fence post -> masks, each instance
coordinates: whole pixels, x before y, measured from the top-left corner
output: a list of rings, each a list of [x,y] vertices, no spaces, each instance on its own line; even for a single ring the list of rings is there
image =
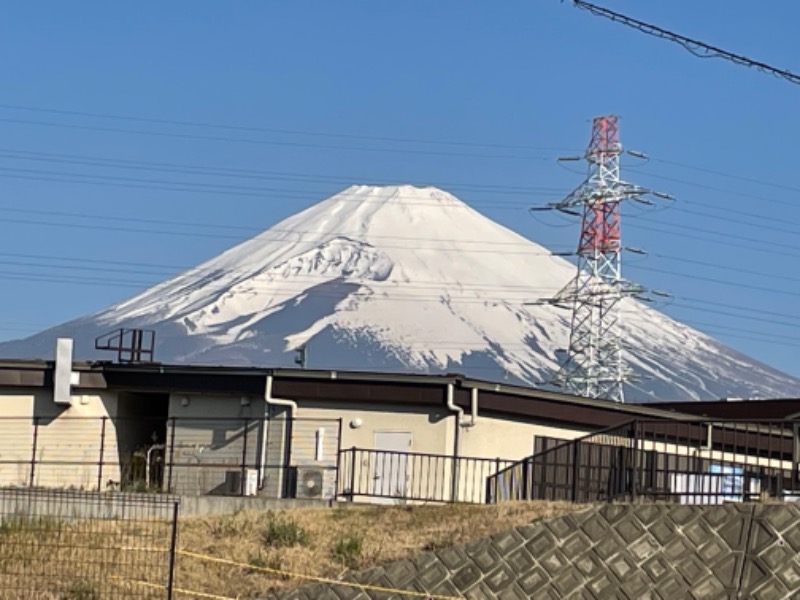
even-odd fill
[[[281,498],[290,498],[292,493],[290,486],[292,475],[291,465],[292,457],[293,432],[294,428],[294,418],[287,413],[283,413],[287,415],[285,418],[286,424],[284,431],[285,438],[284,441],[284,457],[282,491]]]
[[[792,423],[792,430],[793,434],[792,439],[792,485],[795,489],[800,483],[800,426],[796,423]]]
[[[102,478],[104,462],[105,439],[106,435],[106,425],[107,417],[101,417],[101,428],[100,451],[98,467],[97,490],[98,492],[102,491]]]
[[[632,502],[635,502],[637,498],[638,478],[638,471],[637,467],[639,450],[638,429],[638,421],[634,420],[631,425],[630,434],[630,438],[632,442],[632,453],[630,469],[630,497]]]
[[[337,449],[335,471],[335,482],[333,498],[335,501],[338,497],[339,493],[340,465],[341,461],[341,444],[342,436],[343,418],[339,417],[338,422]]]
[[[175,416],[170,419],[171,423],[170,434],[169,452],[168,467],[169,467],[167,481],[167,486],[166,491],[172,494],[173,486],[173,476],[174,454],[175,442],[176,420]]]
[[[356,447],[351,447],[350,472],[350,501],[353,502],[355,494],[355,479],[356,457]]]
[[[572,470],[572,482],[571,499],[573,503],[577,503],[578,499],[578,485],[580,470],[579,471],[580,453],[580,448],[581,442],[577,440],[573,442],[572,463],[573,461]]]
[[[172,524],[169,557],[169,565],[167,587],[167,600],[172,600],[173,596],[174,575],[177,549],[177,540],[179,509],[179,502],[175,501],[173,505]]]
[[[36,457],[38,440],[39,426],[40,417],[34,417],[33,420],[34,424],[32,449],[31,462],[30,474],[29,483],[29,487],[34,487],[35,479]]]
[[[521,500],[530,500],[529,493],[529,471],[528,458],[524,458],[522,462],[522,489]]]
[[[450,459],[452,460],[451,469],[450,502],[455,503],[457,499],[458,476],[458,458],[454,456]]]
[[[498,482],[501,461],[499,457],[496,457],[494,473],[489,475],[486,479],[486,495],[485,504],[498,504],[498,495],[497,490],[499,486],[499,480]],[[492,487],[494,487],[494,493],[492,493]]]
[[[243,429],[242,459],[241,467],[240,490],[240,496],[245,496],[246,492],[247,464],[247,435],[249,422],[249,418],[244,418]]]

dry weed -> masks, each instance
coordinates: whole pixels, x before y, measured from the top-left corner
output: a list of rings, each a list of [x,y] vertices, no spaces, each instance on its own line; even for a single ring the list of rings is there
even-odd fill
[[[300,509],[284,512],[249,512],[223,517],[205,517],[184,519],[180,527],[179,546],[188,551],[220,557],[256,567],[262,567],[317,577],[337,578],[347,571],[368,568],[384,562],[408,557],[425,550],[436,550],[447,546],[467,543],[538,519],[551,517],[582,508],[568,503],[534,502],[486,506],[463,505],[443,506],[406,505],[402,506],[361,506],[341,505],[330,510]],[[182,588],[240,598],[263,597],[266,593],[303,585],[304,580],[261,571],[208,562],[182,555],[178,562],[177,585]],[[308,536],[304,543],[280,548],[264,544],[263,533],[275,523],[289,519]]]
[[[318,577],[337,578],[349,569],[355,570],[455,544],[464,544],[537,519],[555,516],[581,507],[564,503],[533,502],[486,506],[455,505],[451,506],[365,506],[341,505],[337,508],[255,512],[180,519],[179,546],[183,550],[213,556],[249,565],[244,567],[215,563],[179,554],[176,563],[176,587],[234,598],[263,598],[267,593],[302,585],[306,580],[258,570],[263,568]],[[131,581],[164,582],[170,527],[168,522],[90,521],[22,518],[6,520],[0,527],[0,599],[21,598],[41,600],[94,600],[107,597],[133,597],[146,599],[163,597],[163,591],[139,586]],[[152,546],[153,552],[145,551],[144,546]]]

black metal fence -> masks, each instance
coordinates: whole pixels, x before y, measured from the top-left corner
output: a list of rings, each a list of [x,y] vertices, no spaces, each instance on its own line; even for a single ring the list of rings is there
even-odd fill
[[[153,491],[195,495],[259,495],[276,498],[296,497],[331,498],[336,494],[336,472],[341,435],[341,419],[257,418],[147,418],[73,417],[61,416],[57,418],[0,418],[0,486],[74,489],[104,491]]]
[[[488,479],[488,496],[491,502],[534,499],[585,502],[603,500],[643,498],[689,504],[714,504],[729,501],[746,501],[768,498],[794,500],[800,498],[798,421],[724,422],[702,420],[690,421],[644,421],[638,420],[572,440],[545,440],[539,452],[499,471]]]
[[[0,489],[0,598],[115,599],[119,598],[164,599],[172,598],[176,544],[178,504],[175,499],[163,495],[121,494],[56,490]]]
[[[487,499],[487,480],[489,476],[511,464],[513,460],[497,458],[493,459],[395,451],[373,450],[353,447],[340,452],[338,489],[340,496],[352,500],[361,498],[384,499],[388,502],[414,501],[440,503],[462,502],[467,503],[485,503]]]

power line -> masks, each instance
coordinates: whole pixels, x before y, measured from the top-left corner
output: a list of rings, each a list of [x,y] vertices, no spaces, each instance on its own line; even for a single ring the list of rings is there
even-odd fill
[[[237,168],[229,168],[207,165],[198,165],[101,157],[45,152],[34,152],[0,148],[0,158],[92,166],[104,168],[189,174],[207,177],[218,177],[285,181],[311,183],[336,183],[351,184],[355,181],[372,181],[373,177],[316,175],[299,173],[279,172]],[[455,190],[485,192],[496,194],[528,195],[539,192],[561,192],[559,188],[511,186],[502,184],[482,184],[450,182],[438,182],[430,181],[418,185],[433,185]],[[412,183],[404,179],[403,184]]]
[[[60,176],[66,176],[74,179],[32,177],[22,176],[23,179],[29,179],[93,185],[107,185],[177,192],[204,193],[263,197],[262,194],[251,192],[279,193],[286,198],[304,198],[308,195],[320,193],[315,191],[302,191],[277,188],[260,188],[248,186],[238,186],[178,181],[81,174],[25,169],[0,168],[0,177],[5,176],[18,178],[18,175],[8,174],[18,172]],[[522,202],[503,201],[484,204],[479,202],[471,205],[478,207],[490,207],[498,209],[511,209],[517,206],[522,206]],[[679,210],[702,216],[711,216],[717,219],[751,225],[725,217],[700,212],[680,207]],[[730,212],[774,222],[778,219],[734,209],[726,209]],[[756,224],[754,226],[796,235],[799,232]],[[440,206],[438,203],[414,202],[414,204]],[[529,196],[535,194],[532,189],[524,193]],[[637,215],[630,215],[635,218],[647,218]],[[369,202],[369,200],[356,199],[361,202]],[[710,232],[706,228],[702,232]],[[789,249],[793,247],[784,245]]]
[[[142,233],[171,236],[212,238],[219,239],[230,239],[241,243],[249,241],[238,236],[199,232],[187,232],[129,227],[102,226],[77,223],[71,223],[38,221],[27,219],[17,219],[1,218],[0,222],[61,228],[66,228],[109,232]],[[553,252],[539,252],[528,250],[506,250],[471,248],[462,248],[457,251],[461,253],[492,254],[501,253],[505,255],[513,254],[530,256],[534,255],[547,256],[558,256]],[[452,251],[457,249],[438,246],[425,246],[415,245],[414,250]],[[408,245],[388,245],[382,244],[381,248],[408,249]],[[442,241],[434,239],[425,241],[433,242]]]
[[[740,311],[751,314],[761,314],[782,317],[787,319],[800,321],[800,316],[796,313],[783,313],[760,308],[756,309],[751,306],[744,306],[721,302],[682,296],[678,299],[682,301],[696,304],[700,304]],[[676,302],[676,305],[680,306],[682,305]]]
[[[752,285],[734,281],[730,281],[706,276],[694,275],[663,269],[651,267],[644,267],[636,265],[629,265],[629,268],[667,274],[675,276],[704,281],[740,288],[750,289],[773,294],[780,294],[795,297],[800,297],[800,293],[783,290],[756,285]]]
[[[641,32],[652,36],[679,44],[692,54],[701,58],[720,58],[742,66],[750,67],[762,72],[776,76],[794,84],[800,84],[800,76],[788,70],[776,68],[766,63],[754,60],[742,55],[730,52],[699,40],[678,34],[662,28],[595,5],[581,0],[573,0],[574,6],[599,16],[635,29]]]
[[[724,231],[716,231],[711,229],[687,225],[674,225],[640,215],[629,215],[629,218],[645,221],[649,223],[657,223],[666,227],[679,228],[678,232],[671,231],[649,226],[638,226],[639,229],[658,232],[689,239],[695,239],[710,243],[735,247],[740,249],[747,248],[775,255],[775,248],[782,248],[784,254],[792,256],[800,256],[800,253],[791,251],[797,249],[797,244],[786,244],[773,241],[766,242],[760,239],[732,234]],[[746,246],[741,243],[723,240],[711,240],[702,236],[695,236],[685,233],[685,229],[711,235],[724,236],[731,239],[748,242],[753,242],[755,246]]]
[[[784,327],[788,327],[799,328],[800,324],[791,323],[784,320],[779,320],[754,316],[762,313],[763,311],[757,309],[750,311],[752,314],[746,316],[739,314],[713,308],[705,308],[682,304],[676,301],[673,305],[687,310],[710,313],[716,315],[732,316],[738,319],[767,323]],[[714,302],[708,302],[709,305],[714,305]]]
[[[160,184],[150,184],[142,179],[66,173],[62,177],[56,172],[0,168],[0,177],[34,181],[106,186],[133,189],[143,189],[197,194],[198,193],[263,199],[269,194],[284,199],[308,200],[310,196],[325,193],[318,190],[310,191],[284,190],[276,188],[251,188],[258,191],[238,191],[243,186],[223,186],[212,184],[188,182],[173,182],[166,180]],[[406,204],[420,206],[436,206],[444,208],[457,208],[461,209],[473,207],[490,208],[498,210],[523,210],[523,203],[510,201],[492,202],[477,202],[469,204],[445,205],[436,202],[414,201]],[[369,204],[380,201],[367,199],[354,199],[349,201]],[[24,173],[41,173],[48,176],[39,175],[17,174],[18,170]],[[47,174],[53,173],[54,177]]]
[[[681,179],[674,177],[657,174],[652,173],[640,168],[630,168],[630,170],[635,171],[646,178],[653,178],[661,180],[673,182],[701,189],[724,193],[728,196],[735,196],[743,198],[769,202],[781,205],[794,207],[796,203],[791,201],[779,199],[767,196],[762,196],[719,187]],[[753,216],[756,213],[746,213]],[[726,205],[726,210],[730,209]]]
[[[114,115],[84,111],[74,111],[50,108],[28,107],[8,104],[0,106],[0,108],[79,116],[137,122],[148,122],[156,124],[166,124],[254,131],[279,131],[266,128],[248,127],[173,120],[121,115]],[[658,162],[713,175],[743,181],[790,191],[800,191],[800,188],[746,176],[711,169],[655,157],[647,156],[653,162]],[[492,143],[488,144],[440,140],[416,140],[419,143],[524,149],[551,151],[574,151],[574,149],[551,147],[543,147],[513,144]],[[315,135],[356,139],[360,138],[387,141],[401,141],[409,143],[415,140],[407,138],[394,138],[387,136],[360,136],[356,134],[279,130],[289,135]],[[119,133],[137,133],[137,130],[114,130]],[[122,159],[109,159],[93,157],[94,160],[113,160],[126,162]],[[361,178],[352,177],[335,179],[353,181]],[[144,161],[126,161],[144,164],[160,164]],[[196,167],[203,169],[215,169],[215,167]],[[534,157],[543,160],[551,160],[546,157]],[[21,151],[4,150],[8,152],[25,152]],[[50,154],[54,156],[71,156],[69,155],[60,155]],[[172,165],[187,167],[189,165]],[[236,171],[247,171],[242,168]],[[60,126],[58,122],[52,126]],[[47,155],[47,153],[31,153]]]
[[[103,267],[27,262],[7,260],[0,260],[0,264],[11,266],[22,266],[30,268],[71,270],[91,272],[105,272],[138,274],[174,277],[181,275],[163,271],[179,269],[195,275],[215,271],[212,267],[205,268],[120,261],[87,260],[69,257],[57,257],[11,253],[0,253],[0,256],[25,258],[40,260],[54,260],[108,264],[113,266]],[[503,285],[472,282],[462,282],[457,286],[453,286],[453,290],[459,292],[473,292],[477,291],[501,293],[507,297],[511,294],[516,294],[527,300],[534,294],[548,288],[543,288],[530,285]],[[640,269],[671,274],[677,276],[722,283],[736,287],[746,287],[770,293],[776,292],[792,295],[799,295],[792,292],[747,285],[737,281],[721,280],[661,269],[642,267]],[[441,281],[433,280],[428,281],[416,279],[412,281],[402,283],[402,289],[428,289],[441,286]],[[294,278],[307,281],[330,280],[329,275],[308,273],[295,275]],[[234,269],[225,272],[234,276],[238,273],[249,273],[249,268]],[[136,281],[132,283],[144,285],[155,285],[160,282]],[[784,313],[772,313],[762,310],[758,312],[785,317],[791,316]],[[352,277],[353,280],[382,285],[371,280]],[[119,268],[123,266],[144,267],[152,270]],[[753,311],[751,307],[735,307],[741,310]],[[680,261],[685,260],[679,257],[667,257]],[[153,268],[162,272],[152,272]]]
[[[767,272],[762,270],[748,269],[740,267],[734,267],[727,265],[723,265],[681,257],[672,256],[656,253],[650,253],[647,255],[660,259],[671,261],[675,261],[707,267],[711,268],[773,279],[779,278],[783,280],[800,282],[800,277],[788,276],[782,273],[780,275]]]
[[[11,104],[0,104],[0,109],[34,112],[124,121],[166,125],[174,125],[186,127],[219,129],[223,130],[296,135],[331,138],[353,139],[371,141],[407,143],[434,145],[463,146],[485,148],[496,148],[520,150],[555,151],[573,150],[564,148],[552,147],[540,147],[524,144],[511,144],[492,142],[488,143],[484,142],[441,140],[384,136],[375,136],[335,132],[325,132],[235,125],[194,121],[167,119],[92,112],[17,105]]]
[[[330,150],[340,150],[360,152],[373,152],[436,156],[449,156],[463,158],[469,158],[550,161],[548,157],[529,155],[495,154],[487,153],[443,151],[399,148],[361,147],[305,142],[300,142],[243,138],[145,130],[129,129],[113,127],[73,124],[21,119],[0,118],[0,122],[15,124],[53,127],[68,129],[167,138],[188,140],[237,143],[243,144],[301,148],[312,148]]]
[[[266,234],[297,234],[299,243],[305,235],[319,235],[318,231],[293,228],[287,229],[272,227],[266,230],[256,227],[179,221],[160,219],[147,219],[132,217],[118,217],[85,213],[0,207],[0,212],[74,218],[103,221],[129,223],[134,223],[217,229],[239,230],[258,234],[260,239],[268,239]],[[527,240],[517,242],[487,241],[459,238],[407,236],[384,234],[369,234],[368,238],[375,239],[400,240],[415,242],[473,244],[485,246],[521,247],[530,248],[534,243]],[[354,237],[362,235],[359,231],[344,231],[330,230],[325,232],[327,236],[338,237]],[[36,221],[35,223],[57,226],[70,226],[60,221],[53,223]],[[152,231],[158,233],[186,235],[186,232],[168,231]],[[562,256],[563,254],[547,251],[536,254],[543,255]],[[239,236],[214,236],[240,240]],[[152,230],[131,230],[136,233],[147,232]],[[275,240],[284,240],[283,236],[277,236]],[[395,248],[399,246],[385,246]]]
[[[81,213],[50,211],[1,207],[0,211],[22,214],[29,214],[59,217],[80,218],[111,222],[155,224],[172,226],[238,230],[260,232],[259,228],[231,225],[218,225],[203,223],[189,223],[159,219],[143,219],[127,217],[113,217]],[[147,233],[191,237],[209,237],[241,241],[240,236],[203,232],[193,232],[125,227],[114,227],[58,222],[37,221],[25,219],[2,219],[6,222],[33,225],[135,233]],[[423,249],[449,249],[429,245],[438,243],[477,244],[483,246],[528,248],[530,241],[510,242],[479,241],[450,238],[429,239],[416,236],[375,235],[374,238],[414,242],[426,241],[426,246],[416,248]],[[770,276],[762,271],[749,270],[738,267],[723,266],[681,257],[671,257],[659,254],[654,256],[736,272],[761,276]],[[749,286],[738,281],[731,282],[652,268],[634,264],[634,268],[665,273],[683,277],[696,278],[742,287],[749,287],[762,291],[771,291],[761,286]],[[307,230],[272,228],[261,234],[262,239],[267,233],[278,234],[298,234],[301,242],[304,235],[317,233]],[[330,231],[329,235],[346,237],[358,235],[357,231]],[[561,256],[565,253],[548,252],[535,253],[525,250],[521,254],[531,254]],[[405,245],[385,245],[382,247],[405,249]],[[478,251],[482,253],[492,252],[485,248]],[[509,254],[507,250],[497,250],[498,253]],[[278,235],[272,239],[281,240],[282,236]],[[788,293],[781,290],[777,293]],[[791,279],[780,275],[784,279]]]
[[[152,179],[69,173],[28,169],[17,169],[0,167],[0,177],[5,177],[94,185],[105,185],[141,189],[154,189],[163,191],[197,193],[205,193],[264,198],[263,193],[280,194],[281,198],[302,199],[320,192],[308,190],[290,190],[279,188],[266,188]],[[466,205],[444,205],[436,202],[412,201],[408,205],[433,206],[447,208],[464,208],[465,206],[503,210],[515,210],[522,207],[524,201],[477,202]],[[800,231],[750,223],[714,214],[705,213],[683,207],[676,209],[687,213],[779,232],[798,235]],[[721,232],[690,226],[682,226],[681,229],[688,229],[730,237],[737,237],[744,241],[760,241],[755,238],[733,236],[727,232]],[[777,222],[777,219],[730,208],[729,212],[755,217],[771,222]],[[367,203],[376,201],[354,197],[352,199],[342,198],[343,201]],[[667,225],[660,220],[656,221],[641,215],[630,215],[631,217]],[[69,177],[70,179],[37,176],[42,174]],[[18,175],[17,172],[38,174],[36,176]],[[782,244],[783,248],[794,249],[794,245]]]

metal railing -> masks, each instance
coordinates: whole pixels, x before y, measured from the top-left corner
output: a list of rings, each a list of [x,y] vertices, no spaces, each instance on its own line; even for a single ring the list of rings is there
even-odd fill
[[[637,420],[572,440],[564,440],[516,463],[488,478],[489,501],[500,502],[514,500],[564,500],[576,502],[643,498],[689,504],[715,504],[728,501],[747,501],[766,498],[797,499],[800,495],[800,479],[798,469],[800,423],[793,421],[715,421],[699,419],[691,421]]]
[[[390,502],[483,503],[487,501],[487,478],[515,461],[509,459],[468,457],[396,451],[374,450],[353,447],[340,452],[338,489],[340,496],[352,500],[361,498],[384,499]]]
[[[574,440],[550,440],[548,447],[501,470],[489,477],[487,483],[489,501],[493,503],[520,500],[565,500],[575,502],[583,502],[606,499],[619,496],[626,488],[625,452],[630,445],[631,427],[629,423],[596,432]]]
[[[275,498],[297,497],[332,498],[336,495],[336,474],[341,436],[341,419],[261,418],[200,418],[76,417],[0,417],[0,487],[59,488],[104,491],[165,492],[194,495],[259,495]]]

